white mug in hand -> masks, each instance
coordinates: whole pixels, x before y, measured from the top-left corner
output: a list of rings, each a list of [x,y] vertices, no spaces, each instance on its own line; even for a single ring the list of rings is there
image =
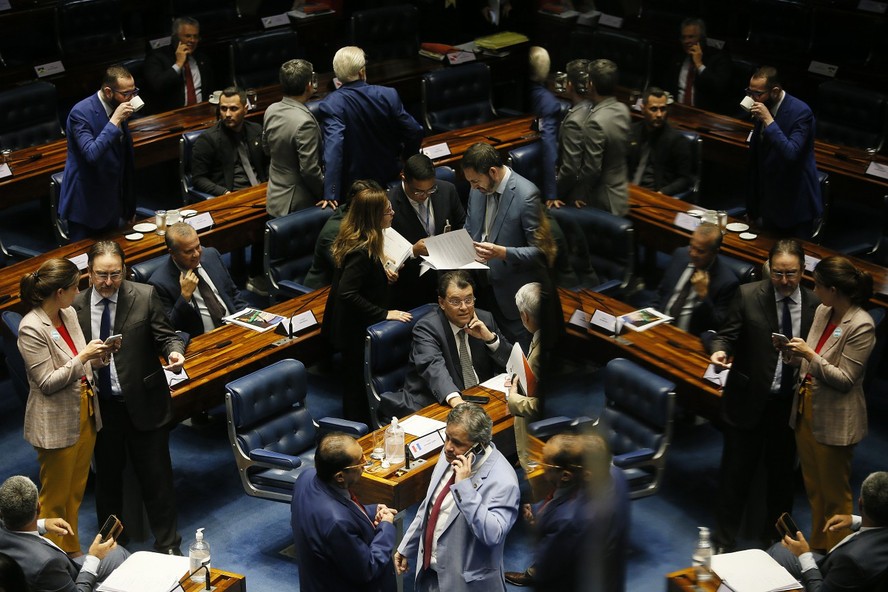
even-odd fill
[[[744,111],[749,112],[756,101],[750,96],[746,95],[740,103],[740,107],[744,109]]]
[[[132,97],[130,101],[130,105],[132,106],[134,112],[138,111],[144,107],[145,103],[140,96],[137,95]]]

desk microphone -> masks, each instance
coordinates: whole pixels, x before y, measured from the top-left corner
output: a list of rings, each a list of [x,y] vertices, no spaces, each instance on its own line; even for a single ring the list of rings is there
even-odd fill
[[[294,311],[290,315],[291,318],[297,314],[303,311],[306,307],[314,302],[323,292],[323,288],[319,288],[314,290],[314,294],[304,302]]]
[[[225,340],[210,346],[209,346],[188,354],[185,358],[186,361],[192,358],[208,351],[220,349],[232,344],[232,340]]]

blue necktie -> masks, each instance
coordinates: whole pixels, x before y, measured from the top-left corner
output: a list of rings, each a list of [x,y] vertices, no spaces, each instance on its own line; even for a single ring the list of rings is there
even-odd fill
[[[790,302],[792,302],[790,297],[786,297],[782,300],[783,304],[782,327],[782,333],[789,339],[793,339],[793,327],[790,309]],[[794,383],[794,368],[787,364],[783,363],[782,370],[780,392],[783,394],[791,394]]]
[[[100,399],[109,399],[112,395],[110,364],[98,369],[99,387],[99,391]],[[110,300],[104,297],[101,301],[103,308],[100,326],[100,339],[105,340],[111,335]]]

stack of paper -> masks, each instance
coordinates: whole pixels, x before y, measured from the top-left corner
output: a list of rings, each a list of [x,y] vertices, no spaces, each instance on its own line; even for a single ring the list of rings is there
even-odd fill
[[[96,589],[100,592],[166,592],[179,587],[178,582],[189,572],[189,557],[180,557],[151,552],[141,551],[132,554]]]
[[[475,40],[475,45],[481,49],[498,50],[529,41],[528,37],[522,34],[514,32],[506,31],[479,38]]]
[[[779,592],[803,588],[801,584],[783,567],[764,551],[756,548],[742,551],[712,556],[711,564],[712,570],[722,580],[722,587],[735,592]]]
[[[272,329],[283,320],[283,317],[259,310],[248,307],[240,311],[222,318],[223,321],[234,324],[260,332],[264,332]]]
[[[421,266],[421,274],[430,269],[438,270],[471,269],[490,269],[485,265],[476,261],[476,254],[472,238],[465,229],[461,229],[425,238],[425,245],[429,253],[429,256],[423,256],[424,261]]]
[[[383,250],[385,258],[394,262],[395,269],[399,269],[407,259],[412,256],[412,244],[408,241],[392,227],[384,228],[383,234],[384,238]]]

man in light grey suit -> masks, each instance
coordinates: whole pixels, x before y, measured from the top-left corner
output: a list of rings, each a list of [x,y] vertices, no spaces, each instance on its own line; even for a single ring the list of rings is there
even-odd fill
[[[476,258],[489,266],[489,272],[480,276],[478,295],[486,308],[490,310],[507,338],[512,342],[519,341],[526,349],[530,342],[531,337],[522,324],[513,296],[522,285],[536,281],[544,281],[545,267],[543,254],[535,244],[535,234],[540,224],[541,206],[539,190],[534,184],[503,165],[501,155],[487,143],[476,143],[467,150],[462,161],[463,174],[472,187],[469,198],[465,228],[475,242]]]
[[[269,175],[267,190],[267,212],[274,217],[280,217],[294,211],[317,205],[324,207],[327,203],[322,200],[324,175],[321,166],[321,142],[320,129],[317,121],[305,104],[315,91],[315,77],[312,64],[302,59],[292,59],[281,65],[279,76],[284,96],[282,100],[269,106],[265,114],[262,138],[263,147],[270,158]]]
[[[556,173],[558,199],[548,201],[546,206],[559,208],[566,203],[572,203],[580,207],[586,203],[589,189],[586,183],[581,182],[581,175],[587,173],[590,165],[585,162],[587,133],[586,122],[591,112],[592,104],[588,96],[588,74],[589,60],[577,59],[568,63],[566,69],[567,78],[566,93],[572,104],[570,109],[561,124],[558,137],[558,167]]]
[[[0,550],[14,560],[23,570],[28,584],[33,592],[90,592],[127,558],[129,554],[123,547],[119,547],[113,538],[103,543],[100,534],[96,536],[89,548],[88,554],[73,560],[64,551],[42,535],[48,532],[60,535],[66,535],[72,527],[64,520],[59,518],[36,519],[40,509],[37,487],[29,478],[17,475],[8,478],[0,487],[0,518],[3,522],[0,532]]]
[[[462,403],[450,411],[447,420],[445,444],[433,472],[427,493],[395,554],[395,569],[400,575],[408,571],[410,558],[416,557],[416,591],[421,592],[505,591],[503,552],[506,537],[517,518],[519,503],[519,489],[515,473],[510,464],[492,443],[492,420],[482,408],[471,403]]]

